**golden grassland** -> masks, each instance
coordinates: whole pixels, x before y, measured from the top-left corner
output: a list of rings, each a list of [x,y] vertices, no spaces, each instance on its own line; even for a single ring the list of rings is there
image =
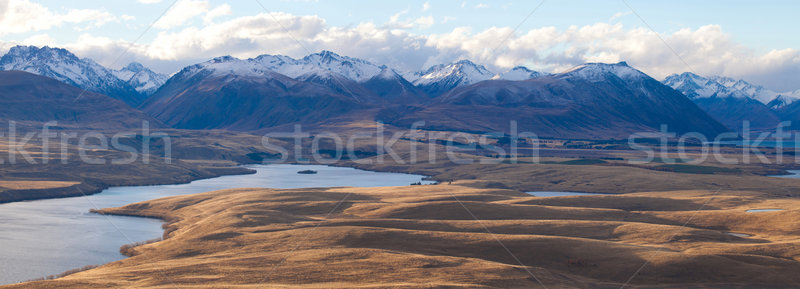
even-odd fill
[[[533,197],[515,190],[487,188],[485,181],[457,181],[452,184],[376,188],[330,188],[282,190],[266,189],[234,189],[154,200],[101,211],[105,213],[157,217],[170,220],[164,241],[136,247],[134,257],[58,279],[13,285],[4,288],[261,288],[538,288],[543,284],[548,288],[618,288],[644,265],[630,284],[632,288],[788,288],[800,282],[800,208],[800,200],[756,192],[696,190],[547,198]],[[754,208],[777,208],[785,211],[758,213],[744,212]],[[750,234],[750,238],[733,236],[729,232]]]
[[[0,180],[0,189],[17,190],[49,189],[58,188],[62,188],[71,186],[79,184],[79,182],[53,181],[24,180]]]

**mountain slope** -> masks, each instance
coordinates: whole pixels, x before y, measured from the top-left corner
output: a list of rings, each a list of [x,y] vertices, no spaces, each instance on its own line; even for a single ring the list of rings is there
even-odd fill
[[[517,66],[510,70],[496,75],[490,79],[497,80],[510,80],[514,81],[531,79],[543,76],[545,74],[535,71],[529,69],[523,66]]]
[[[107,95],[120,100],[132,106],[137,106],[146,96],[139,92],[131,85],[115,76],[113,71],[102,66],[90,59],[86,58],[81,59],[65,49],[46,47],[38,48],[34,46],[16,46],[11,48],[7,54],[0,58],[0,70],[20,70],[52,78],[65,83],[94,92]]]
[[[427,128],[441,130],[456,130],[478,132],[510,132],[510,121],[516,121],[519,131],[533,132],[542,137],[589,138],[626,138],[632,133],[657,131],[663,123],[670,131],[679,133],[698,132],[707,135],[714,135],[728,130],[704,112],[683,95],[623,63],[615,64],[584,64],[564,73],[544,76],[526,81],[491,80],[455,89],[435,99],[432,105],[425,107],[408,107],[400,109],[386,109],[377,116],[380,120],[400,126],[407,126],[416,121],[425,121]]]
[[[145,67],[141,63],[134,62],[119,70],[113,71],[113,74],[118,78],[126,82],[133,87],[136,91],[145,95],[146,96],[152,95],[155,91],[165,83],[168,78],[167,75],[157,73]]]
[[[294,78],[311,73],[318,73],[321,71],[327,71],[338,74],[346,78],[356,82],[363,82],[379,74],[382,68],[365,60],[343,56],[337,54],[329,51],[321,51],[321,52],[308,55],[301,59],[296,59],[286,56],[264,54],[252,59],[246,60],[266,70],[270,70]]]
[[[491,72],[483,66],[474,63],[468,60],[462,60],[455,63],[435,65],[424,71],[412,73],[404,76],[429,95],[434,97],[445,93],[457,87],[476,83],[482,81],[491,79],[495,74]]]
[[[161,127],[160,122],[131,107],[120,101],[101,94],[87,91],[61,82],[53,79],[22,71],[0,71],[0,121],[14,121],[22,124],[35,126],[46,122],[57,121],[57,126],[64,127],[86,129],[130,129],[142,127],[142,121],[149,121],[151,127]]]
[[[768,104],[777,107],[791,103],[790,99],[759,86],[755,86],[744,81],[718,76],[707,78],[688,72],[668,76],[663,83],[685,94],[713,117],[731,129],[742,130],[744,120],[750,122],[750,127],[757,129],[767,129],[774,128],[780,121],[779,116],[773,111]]]
[[[216,58],[210,61],[188,67],[173,76],[152,96],[140,106],[142,110],[158,119],[175,128],[193,129],[227,129],[249,131],[290,123],[313,123],[366,107],[355,98],[335,93],[327,87],[313,83],[299,81],[278,73],[264,69],[262,65],[245,60],[240,60],[229,56]]]
[[[328,88],[334,93],[349,96],[356,102],[361,103],[378,103],[382,101],[371,91],[367,89],[357,82],[348,78],[341,74],[332,71],[319,69],[299,76],[294,79],[304,82],[318,84]]]
[[[426,93],[408,81],[395,71],[389,68],[384,68],[379,74],[362,83],[363,87],[373,92],[378,97],[389,103],[398,104],[422,104],[430,100]]]

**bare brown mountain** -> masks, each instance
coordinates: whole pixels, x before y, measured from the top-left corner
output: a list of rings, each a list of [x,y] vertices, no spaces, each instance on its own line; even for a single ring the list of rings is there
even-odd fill
[[[143,121],[149,121],[151,127],[163,127],[160,122],[116,99],[69,85],[50,78],[22,71],[0,71],[0,122],[6,123],[12,120],[20,125],[35,125],[56,120],[59,127],[89,129],[116,129],[141,128]]]

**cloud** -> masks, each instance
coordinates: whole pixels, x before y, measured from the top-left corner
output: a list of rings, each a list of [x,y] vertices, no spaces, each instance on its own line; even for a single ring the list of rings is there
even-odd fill
[[[421,34],[411,31],[432,24],[434,17],[420,17],[403,21],[404,12],[399,12],[383,25],[366,22],[351,26],[331,26],[320,16],[299,16],[286,13],[261,14],[223,19],[211,15],[226,15],[225,8],[218,7],[196,15],[210,20],[177,29],[159,31],[152,42],[133,45],[124,41],[86,34],[74,42],[61,45],[84,57],[89,57],[107,65],[129,47],[129,51],[124,61],[136,60],[163,72],[172,73],[185,66],[222,55],[231,55],[242,58],[254,57],[261,54],[280,54],[297,57],[322,50],[329,50],[345,55],[361,58],[407,71],[424,69],[431,65],[469,59],[484,65],[497,72],[520,65],[547,72],[557,72],[585,62],[613,62],[624,61],[658,79],[671,74],[692,70],[703,75],[723,75],[745,79],[781,91],[800,89],[800,52],[796,49],[783,49],[761,52],[737,43],[718,25],[709,25],[661,35],[672,49],[666,46],[654,32],[642,27],[626,27],[619,23],[602,23],[564,28],[543,27],[512,33],[512,27],[494,27],[477,31],[467,27],[457,27],[445,33]],[[40,43],[46,41],[45,35],[25,41]],[[7,43],[2,43],[0,48],[7,47]]]
[[[423,29],[428,28],[434,25],[435,21],[433,16],[424,16],[413,19],[401,20],[401,17],[409,12],[408,10],[404,10],[397,13],[390,17],[389,22],[382,26],[387,29],[407,29],[418,28]]]
[[[159,3],[163,0],[137,0],[137,2],[144,4],[152,4]]]
[[[489,5],[484,3],[480,3],[475,6],[476,9],[484,9],[489,7]]]
[[[17,34],[47,30],[67,23],[76,24],[86,23],[87,25],[81,29],[87,29],[101,26],[105,24],[116,20],[110,13],[104,10],[88,9],[73,9],[69,10],[65,13],[57,13],[42,5],[25,0],[0,0],[0,36],[11,34]]]
[[[613,22],[615,20],[632,14],[634,12],[630,11],[622,11],[624,12],[619,12],[614,14],[613,16],[609,18],[609,22]]]
[[[178,0],[158,21],[153,24],[153,28],[164,29],[168,29],[181,26],[187,23],[190,19],[203,14],[209,11],[210,5],[208,1],[194,0]]]
[[[424,12],[428,11],[430,8],[430,4],[429,2],[425,2],[423,5],[422,10],[420,11]]]
[[[206,24],[213,22],[214,19],[220,17],[225,16],[233,14],[232,13],[231,7],[227,4],[223,4],[209,11],[206,14],[203,19]]]

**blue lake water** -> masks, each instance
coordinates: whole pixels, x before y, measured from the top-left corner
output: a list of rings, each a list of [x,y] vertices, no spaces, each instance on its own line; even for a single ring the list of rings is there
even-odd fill
[[[788,170],[786,171],[790,174],[784,175],[772,175],[771,177],[790,178],[800,178],[800,170]]]
[[[781,211],[784,209],[749,209],[751,210],[746,210],[746,212],[751,213],[769,212]]]
[[[0,204],[0,280],[0,284],[14,283],[55,274],[87,265],[103,264],[126,258],[118,252],[121,245],[157,238],[162,235],[161,221],[153,219],[118,216],[106,216],[90,213],[90,209],[114,207],[157,198],[233,188],[258,187],[273,188],[332,187],[339,186],[369,187],[384,186],[403,186],[422,181],[423,176],[406,174],[373,172],[349,168],[312,165],[252,165],[247,167],[256,170],[257,174],[226,176],[196,181],[186,184],[149,186],[112,187],[98,194],[87,196]],[[318,174],[297,174],[301,170],[316,170]]]

